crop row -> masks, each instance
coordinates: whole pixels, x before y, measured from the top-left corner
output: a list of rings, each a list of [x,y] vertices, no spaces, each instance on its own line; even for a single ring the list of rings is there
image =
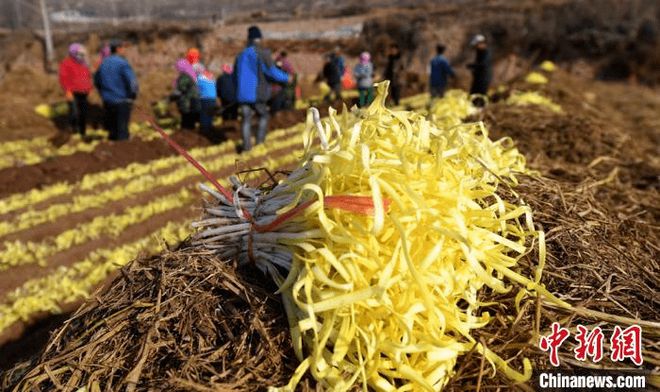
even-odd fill
[[[191,231],[189,221],[184,222],[170,222],[162,229],[134,242],[104,249],[97,249],[82,260],[67,266],[61,266],[45,277],[38,277],[27,281],[0,300],[0,331],[19,320],[25,320],[35,313],[44,311],[57,312],[61,304],[88,297],[90,290],[103,281],[108,274],[130,261],[140,250],[151,253],[160,250],[158,238],[170,238],[176,242],[185,238]],[[3,261],[0,268],[6,269],[14,265],[33,263],[47,265],[48,258],[69,248],[97,238],[112,238],[131,226],[138,225],[147,219],[163,212],[193,204],[199,195],[190,191],[186,188],[178,188],[168,194],[146,204],[127,208],[122,213],[96,217],[92,221],[80,224],[53,237],[37,242],[22,243],[18,242],[6,243],[5,248],[1,253]],[[260,146],[251,151],[247,158],[259,160],[259,165],[271,168],[280,168],[295,162],[301,152],[299,137],[287,137],[269,142],[268,147]],[[235,155],[231,154],[203,163],[213,172],[231,171],[234,166]],[[153,191],[162,185],[152,183],[149,189]],[[197,174],[192,168],[192,178]],[[158,178],[168,178],[167,174]]]
[[[128,168],[93,174],[85,177],[81,182],[74,184],[57,184],[39,191],[31,191],[26,194],[14,195],[0,202],[0,211],[11,211],[25,206],[25,200],[37,200],[42,203],[53,197],[68,194],[74,195],[71,200],[53,203],[44,209],[28,208],[15,216],[0,223],[0,237],[31,228],[37,225],[53,221],[70,213],[79,212],[146,192],[160,186],[173,185],[193,177],[198,173],[180,157],[172,157],[157,160],[142,164],[131,164]],[[222,145],[193,150],[193,154],[211,170],[215,170],[232,165],[237,159],[237,155],[229,153],[227,146]],[[297,137],[290,137],[301,128],[294,128],[273,132],[273,138],[269,142],[269,148],[289,148],[300,142]],[[259,146],[241,157],[247,160],[262,157],[269,151]],[[91,192],[80,192],[87,190]]]
[[[85,140],[78,134],[73,134],[66,143],[60,146],[55,145],[45,136],[28,139],[22,139],[0,143],[0,169],[17,165],[29,165],[36,164],[53,157],[71,155],[77,152],[91,152],[98,146],[101,141],[107,139],[107,134],[104,130],[88,129]],[[130,128],[133,137],[143,140],[152,140],[159,137],[157,133],[148,127],[146,123],[131,123]]]

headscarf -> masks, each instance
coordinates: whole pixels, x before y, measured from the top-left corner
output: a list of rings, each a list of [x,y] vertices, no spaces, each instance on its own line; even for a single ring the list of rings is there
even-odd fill
[[[69,46],[68,51],[69,55],[77,62],[80,63],[85,63],[85,50],[82,44],[78,43],[73,43]]]
[[[196,48],[191,48],[187,51],[186,55],[186,58],[188,62],[192,65],[196,64],[200,59],[200,53],[198,49]]]
[[[369,63],[371,58],[369,53],[367,52],[362,52],[360,55],[360,63],[363,64],[367,64]]]
[[[222,65],[222,72],[226,74],[232,74],[233,70],[233,68],[231,64],[226,63]]]
[[[182,58],[177,61],[175,66],[176,70],[180,73],[184,73],[190,76],[196,84],[196,80],[197,76],[194,70],[193,71],[193,67],[188,61],[188,60]],[[175,83],[176,85],[176,81],[175,79]]]

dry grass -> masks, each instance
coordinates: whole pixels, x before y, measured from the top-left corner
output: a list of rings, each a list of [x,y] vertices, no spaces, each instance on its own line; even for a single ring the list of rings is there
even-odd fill
[[[4,387],[22,377],[15,390],[51,390],[55,388],[74,390],[86,385],[88,391],[103,390],[179,390],[196,391],[241,390],[250,391],[263,389],[264,385],[284,384],[295,366],[285,320],[282,316],[279,300],[253,276],[260,276],[257,271],[235,272],[234,267],[205,252],[186,247],[151,258],[136,260],[101,294],[78,310],[53,336],[36,364],[14,369],[14,376],[7,374]]]

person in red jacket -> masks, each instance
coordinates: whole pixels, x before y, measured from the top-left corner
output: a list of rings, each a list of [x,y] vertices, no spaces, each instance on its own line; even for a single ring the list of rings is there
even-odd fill
[[[69,105],[69,119],[72,129],[78,131],[83,137],[85,134],[87,113],[88,109],[88,102],[87,97],[92,88],[91,74],[86,61],[85,50],[81,44],[74,43],[69,46],[69,54],[61,63],[59,69],[59,80]]]

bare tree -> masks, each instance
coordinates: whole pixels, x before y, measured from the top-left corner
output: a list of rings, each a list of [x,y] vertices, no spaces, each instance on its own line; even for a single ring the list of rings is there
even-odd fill
[[[52,34],[50,26],[50,19],[49,14],[46,3],[46,0],[39,0],[40,9],[44,31],[44,36],[46,51],[46,67],[49,68],[51,64],[54,60],[54,50],[53,43]]]

